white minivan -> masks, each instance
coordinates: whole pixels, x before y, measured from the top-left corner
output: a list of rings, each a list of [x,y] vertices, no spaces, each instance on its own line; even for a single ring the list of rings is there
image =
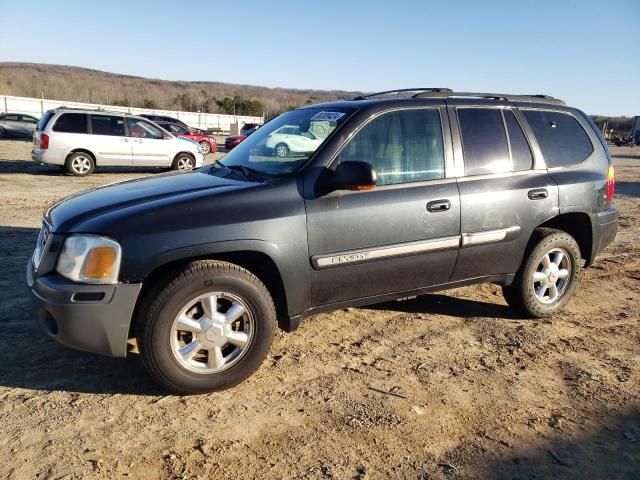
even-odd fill
[[[186,170],[202,166],[204,158],[197,143],[191,140],[173,135],[145,118],[130,115],[125,113],[100,110],[83,110],[67,108],[58,108],[46,112],[39,121],[33,138],[34,144],[32,159],[37,162],[63,166],[68,173],[77,176],[85,176],[91,174],[97,166],[121,166],[168,167],[178,170]]]

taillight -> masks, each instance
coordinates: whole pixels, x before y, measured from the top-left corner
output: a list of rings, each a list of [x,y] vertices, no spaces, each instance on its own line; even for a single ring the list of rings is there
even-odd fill
[[[46,134],[40,134],[40,149],[48,149],[49,143],[49,136]]]
[[[615,182],[614,167],[611,163],[608,168],[607,178],[606,197],[607,201],[612,201],[614,196],[615,186]]]

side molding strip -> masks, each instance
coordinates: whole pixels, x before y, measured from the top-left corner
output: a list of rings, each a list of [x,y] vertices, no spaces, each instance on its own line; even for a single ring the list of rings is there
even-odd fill
[[[312,264],[315,269],[323,269],[345,265],[361,263],[393,257],[413,255],[426,252],[441,250],[455,249],[459,248],[460,242],[460,236],[453,236],[438,238],[433,240],[405,243],[379,248],[348,251],[336,254],[324,255],[318,255],[311,258]]]
[[[520,226],[513,226],[508,228],[470,233],[466,233],[462,234],[462,247],[468,247],[487,243],[491,243],[514,239],[518,237],[520,232]]]

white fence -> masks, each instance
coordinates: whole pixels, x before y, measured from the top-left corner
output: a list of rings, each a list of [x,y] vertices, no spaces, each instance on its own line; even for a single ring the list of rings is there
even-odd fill
[[[68,101],[20,97],[0,95],[0,112],[24,113],[39,117],[48,110],[62,106],[75,108],[100,109],[130,113],[135,115],[151,113],[161,115],[165,115],[177,118],[192,127],[204,130],[211,129],[218,129],[224,132],[229,132],[231,124],[238,123],[240,127],[246,123],[263,123],[263,117],[242,116],[192,112],[146,109],[73,102]]]

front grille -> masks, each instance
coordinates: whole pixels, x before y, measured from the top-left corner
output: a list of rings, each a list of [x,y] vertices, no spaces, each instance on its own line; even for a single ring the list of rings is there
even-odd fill
[[[51,234],[51,228],[47,222],[43,222],[43,224],[38,236],[33,256],[33,264],[35,269],[37,270],[40,264],[47,245],[49,239]]]

